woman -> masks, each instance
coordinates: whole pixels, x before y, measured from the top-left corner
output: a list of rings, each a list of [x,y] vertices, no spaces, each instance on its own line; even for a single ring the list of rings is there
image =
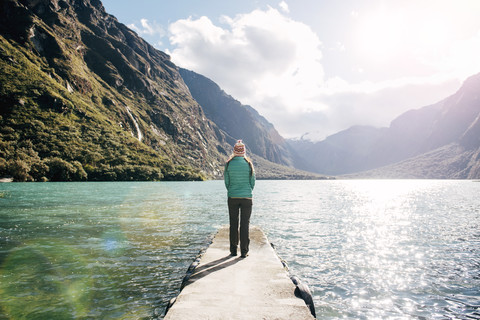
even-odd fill
[[[241,140],[238,140],[234,147],[233,154],[227,162],[225,166],[224,175],[224,179],[225,185],[228,191],[228,203],[230,226],[230,251],[232,256],[236,256],[239,239],[239,215],[240,217],[240,245],[241,257],[244,258],[248,255],[249,247],[249,224],[252,208],[252,194],[255,184],[255,174],[252,162],[245,156],[246,152],[245,147]]]

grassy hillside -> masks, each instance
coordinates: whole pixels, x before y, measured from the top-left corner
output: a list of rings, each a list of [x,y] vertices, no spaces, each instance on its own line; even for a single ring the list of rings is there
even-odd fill
[[[70,92],[58,82],[63,82],[43,60],[21,47],[17,48],[0,35],[0,175],[11,175],[16,181],[75,180],[148,180],[173,179],[203,179],[201,172],[182,166],[176,166],[168,159],[139,141],[117,123],[127,120],[116,112],[108,109],[117,107],[103,98],[105,104],[94,93],[102,90],[92,89],[92,94],[87,96],[78,92]]]
[[[156,50],[104,11],[100,3],[69,1],[65,7],[39,7],[42,3],[31,1],[25,5],[13,0],[5,0],[2,4],[0,32],[0,177],[11,176],[17,181],[130,180],[197,180],[219,176],[223,162],[227,155],[224,134],[212,123],[205,119],[202,109],[190,95],[177,70],[166,55]]]

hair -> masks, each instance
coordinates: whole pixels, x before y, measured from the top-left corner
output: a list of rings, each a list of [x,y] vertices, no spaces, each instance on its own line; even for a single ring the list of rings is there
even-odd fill
[[[245,156],[243,156],[244,160],[249,164],[250,170],[250,176],[252,176],[253,175],[255,171],[254,168],[253,163],[249,157]],[[226,163],[226,167],[227,169],[230,162],[230,161],[236,157],[233,153],[229,158]]]

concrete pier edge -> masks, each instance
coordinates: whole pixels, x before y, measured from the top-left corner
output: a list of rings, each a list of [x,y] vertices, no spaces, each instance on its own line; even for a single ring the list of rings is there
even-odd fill
[[[288,265],[285,260],[282,259],[277,252],[274,244],[269,242],[263,230],[257,226],[250,226],[250,232],[255,231],[260,232],[279,261],[288,278],[294,286],[294,289],[292,295],[304,302],[306,307],[311,315],[312,319],[316,319],[316,313],[312,295],[307,285],[300,280],[297,276],[291,274]],[[177,299],[181,296],[184,289],[189,283],[196,270],[202,264],[202,259],[222,231],[225,232],[225,229],[228,229],[228,226],[222,226],[217,231],[208,237],[205,242],[205,246],[198,253],[188,268],[181,284],[179,294],[168,302],[163,317],[170,319],[168,316],[170,311],[177,301]],[[249,257],[245,258],[249,260]]]

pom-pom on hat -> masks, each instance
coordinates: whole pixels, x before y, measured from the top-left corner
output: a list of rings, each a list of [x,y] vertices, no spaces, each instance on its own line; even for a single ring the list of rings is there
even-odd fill
[[[234,147],[234,156],[245,156],[246,150],[245,151],[245,146],[242,141],[243,140],[238,140]]]

